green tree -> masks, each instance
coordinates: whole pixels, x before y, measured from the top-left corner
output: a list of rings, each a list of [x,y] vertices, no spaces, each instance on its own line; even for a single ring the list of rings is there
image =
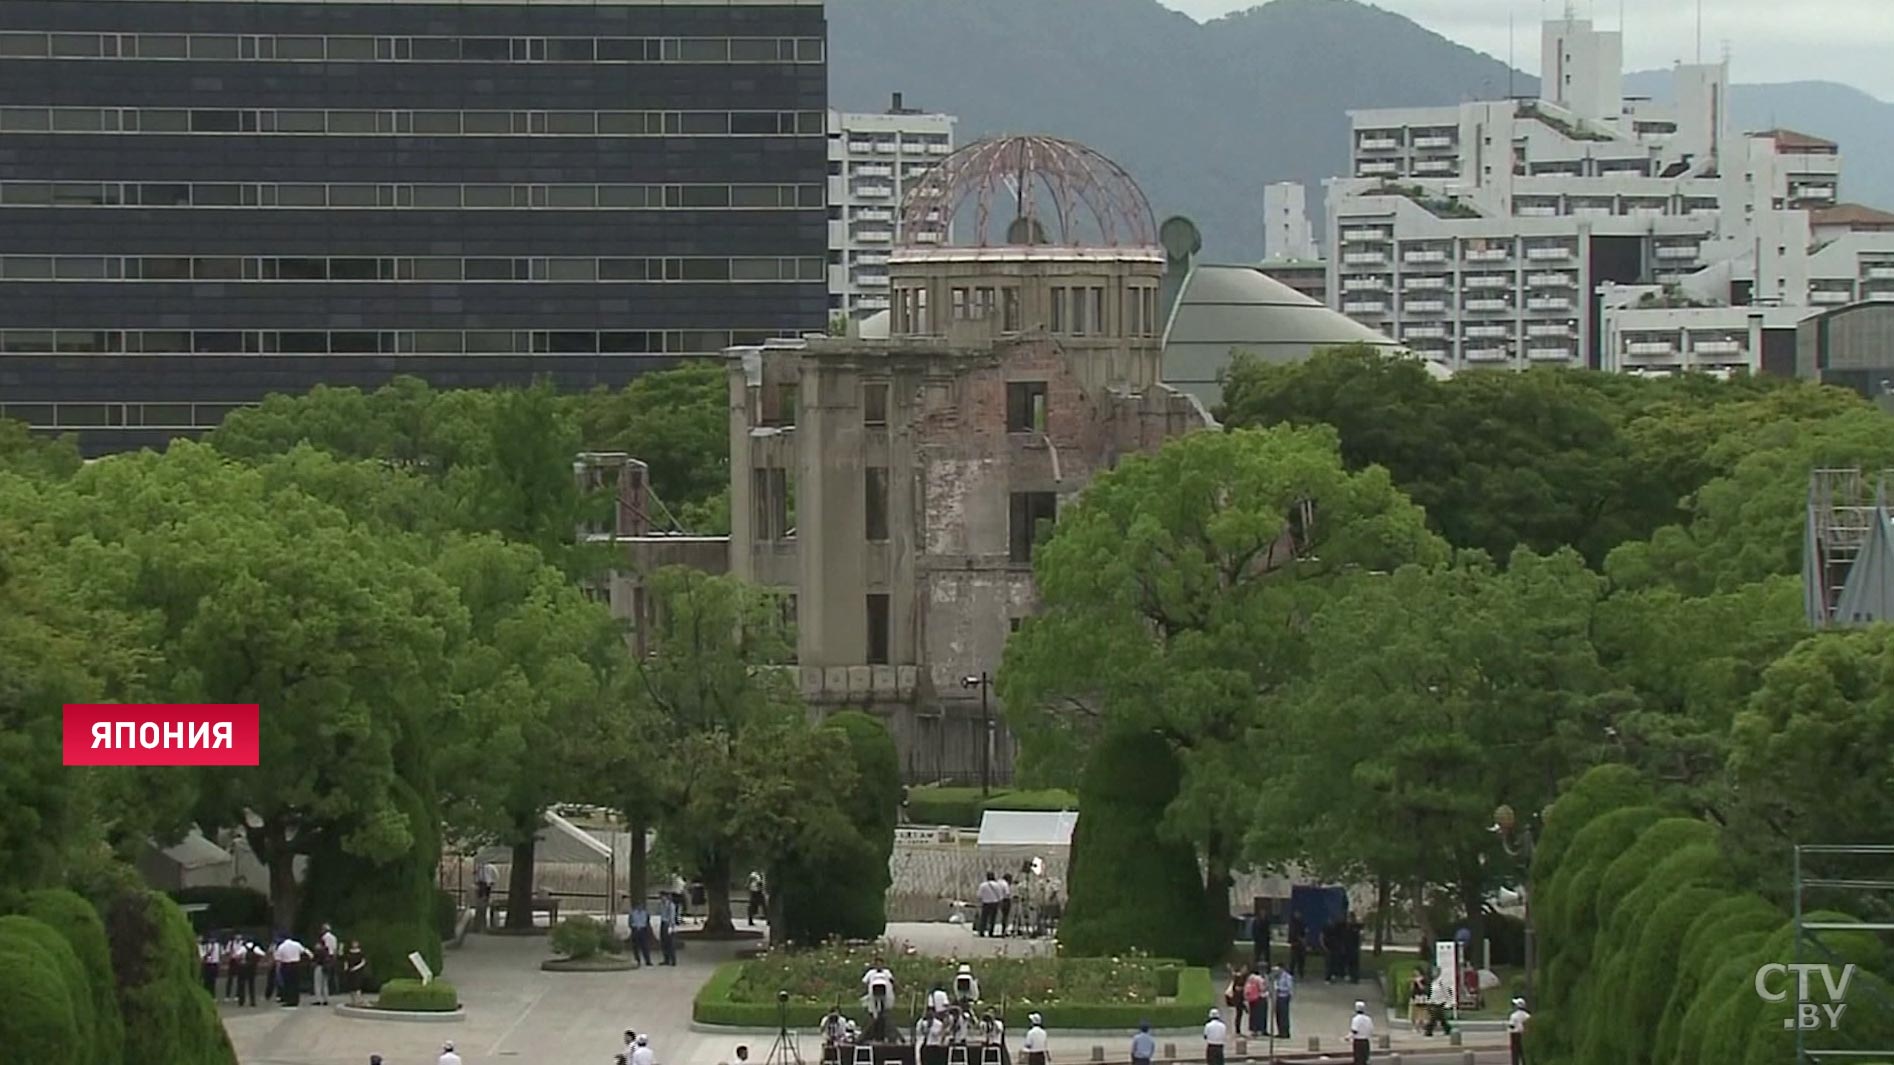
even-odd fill
[[[1184,767],[1184,785],[1166,813],[1167,829],[1193,841],[1205,858],[1204,897],[1215,910],[1225,910],[1229,876],[1250,817],[1245,795],[1256,775],[1235,764],[1239,745],[1306,667],[1310,649],[1305,621],[1329,593],[1365,573],[1443,557],[1445,547],[1425,529],[1422,513],[1399,494],[1379,467],[1352,474],[1343,469],[1333,429],[1287,428],[1192,434],[1102,475],[1064,512],[1054,535],[1033,560],[1044,609],[1009,640],[998,684],[1009,721],[1020,735],[1027,767],[1050,783],[1063,783],[1052,767],[1078,765],[1095,737],[1107,731],[1152,735],[1169,745]]]
[[[707,535],[728,533],[730,387],[727,369],[719,362],[689,364],[670,370],[642,375],[616,393],[601,388],[576,399],[575,406],[585,446],[590,450],[623,452],[648,464],[652,490],[674,518],[690,532]]]
[[[33,436],[24,422],[0,418],[0,471],[13,472],[27,477],[45,479],[62,479],[71,475],[82,465],[74,437],[65,437],[55,439]]]
[[[854,786],[839,798],[832,817],[812,818],[771,867],[773,902],[781,907],[771,917],[772,928],[782,928],[793,943],[818,943],[834,937],[856,940],[878,939],[886,928],[886,896],[892,880],[889,869],[900,803],[899,762],[893,738],[881,720],[854,710],[833,713],[816,732],[820,742],[842,747],[852,765]]]

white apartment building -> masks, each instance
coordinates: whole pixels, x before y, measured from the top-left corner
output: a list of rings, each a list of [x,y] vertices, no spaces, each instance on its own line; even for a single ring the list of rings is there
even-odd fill
[[[1320,258],[1307,209],[1306,187],[1296,182],[1279,182],[1266,185],[1264,191],[1264,257],[1271,261],[1312,261]]]
[[[1452,368],[1549,364],[1660,372],[1685,369],[1793,372],[1793,321],[1825,305],[1894,291],[1894,216],[1839,202],[1840,158],[1836,144],[1782,129],[1737,135],[1728,119],[1728,63],[1678,65],[1674,106],[1621,96],[1621,37],[1577,18],[1544,23],[1540,98],[1465,102],[1457,106],[1352,112],[1352,174],[1328,182],[1329,299],[1339,310]],[[1764,338],[1783,329],[1774,367],[1766,367]],[[1652,336],[1670,329],[1668,346]]]
[[[956,116],[904,108],[902,94],[894,93],[889,111],[879,114],[828,112],[829,159],[828,201],[829,219],[829,286],[831,313],[858,318],[889,308],[888,258],[897,236],[902,199],[921,174],[953,152]]]

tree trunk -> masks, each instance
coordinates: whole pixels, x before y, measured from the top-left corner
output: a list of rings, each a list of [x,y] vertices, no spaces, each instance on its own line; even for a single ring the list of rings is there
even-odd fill
[[[704,862],[701,871],[704,882],[707,904],[707,912],[703,928],[706,933],[731,933],[735,930],[730,895],[730,859],[726,854],[716,853]]]
[[[1472,934],[1467,949],[1469,962],[1477,967],[1484,965],[1485,949],[1485,928],[1484,901],[1482,889],[1483,880],[1476,876],[1462,878],[1458,888],[1461,904],[1466,916],[1466,926]]]
[[[279,824],[267,823],[262,826],[244,830],[253,855],[267,867],[269,882],[268,890],[275,929],[293,933],[300,915],[301,891],[295,876],[295,854],[290,846],[286,831]]]
[[[627,909],[648,897],[649,859],[647,843],[648,827],[643,818],[627,818],[630,837],[627,876]]]
[[[534,914],[532,906],[536,833],[513,845],[508,887],[507,914],[504,927],[510,930],[521,930],[534,928]]]
[[[1373,939],[1372,954],[1377,957],[1381,955],[1388,936],[1392,888],[1389,880],[1385,875],[1377,877],[1376,888],[1376,915]]]
[[[1207,842],[1203,904],[1205,918],[1209,923],[1211,953],[1206,960],[1211,964],[1217,964],[1229,953],[1231,940],[1229,892],[1233,879],[1229,872],[1229,861],[1222,851],[1222,836],[1213,832]]]

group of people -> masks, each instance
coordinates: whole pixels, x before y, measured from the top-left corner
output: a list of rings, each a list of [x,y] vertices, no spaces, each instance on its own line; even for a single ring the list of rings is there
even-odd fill
[[[614,1065],[656,1065],[655,1051],[651,1048],[649,1036],[628,1028],[624,1033],[624,1050],[615,1056]]]
[[[653,966],[652,945],[657,944],[662,960],[658,965],[677,966],[676,934],[685,910],[685,894],[681,891],[660,892],[658,905],[654,908],[647,906],[644,900],[636,901],[629,912],[627,922],[633,955],[642,966]]]
[[[1363,925],[1351,912],[1346,912],[1315,932],[1311,932],[1301,914],[1291,914],[1287,926],[1288,970],[1296,980],[1305,977],[1307,956],[1314,949],[1324,955],[1324,982],[1359,983]],[[1265,967],[1272,963],[1273,914],[1265,908],[1250,918],[1254,966]]]
[[[977,937],[1010,936],[1014,930],[1013,917],[1014,881],[1011,873],[998,877],[989,870],[975,892],[980,907],[974,928]]]
[[[288,933],[278,932],[267,949],[255,938],[236,933],[206,934],[200,938],[200,969],[205,990],[216,1000],[222,975],[223,999],[240,1005],[258,1005],[257,977],[267,969],[264,998],[278,1000],[283,1007],[298,1008],[304,990],[311,991],[313,1004],[328,1005],[335,990],[348,994],[351,1005],[361,1005],[369,980],[368,960],[359,940],[351,940],[344,950],[332,927],[324,923],[312,949]]]
[[[1251,1036],[1289,1039],[1291,1034],[1290,1019],[1296,981],[1294,975],[1281,965],[1254,965],[1234,969],[1230,986],[1225,995],[1226,1005],[1233,1009],[1237,1030],[1242,1031],[1246,1015]]]

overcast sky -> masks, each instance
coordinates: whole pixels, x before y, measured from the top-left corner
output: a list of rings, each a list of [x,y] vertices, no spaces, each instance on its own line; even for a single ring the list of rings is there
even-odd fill
[[[1732,79],[1743,83],[1832,79],[1894,102],[1894,0],[1703,0],[1703,57],[1714,60],[1727,40],[1731,50]],[[1507,57],[1509,13],[1517,25],[1517,68],[1538,73],[1538,25],[1543,13],[1555,18],[1562,13],[1565,0],[1372,0],[1377,6],[1403,15],[1438,33],[1503,60]],[[1669,67],[1676,60],[1692,61],[1696,53],[1696,0],[1572,0],[1579,18],[1590,16],[1605,29],[1617,28],[1621,5],[1626,14],[1626,68],[1632,70]],[[1201,20],[1257,5],[1258,0],[1160,0]]]

